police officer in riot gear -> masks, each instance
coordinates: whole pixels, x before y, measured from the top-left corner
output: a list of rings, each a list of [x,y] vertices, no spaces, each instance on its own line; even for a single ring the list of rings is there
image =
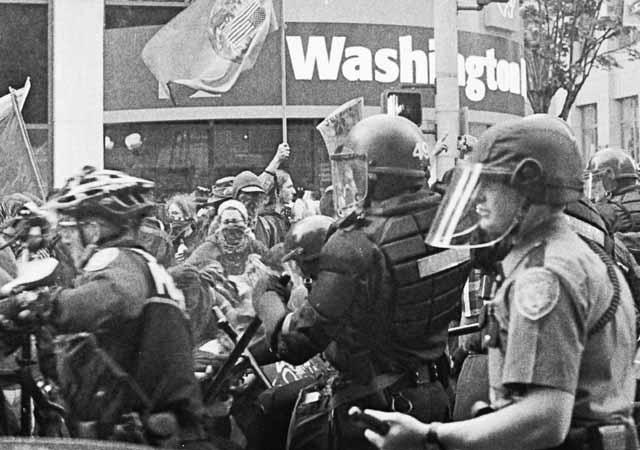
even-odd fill
[[[339,373],[335,378],[302,391],[294,415],[289,441],[291,448],[370,448],[360,429],[347,418],[347,408],[352,404],[406,412],[424,421],[449,419],[449,398],[446,392],[448,360],[444,353],[449,321],[458,317],[461,290],[468,275],[468,250],[439,250],[423,243],[441,197],[427,190],[420,160],[428,154],[421,130],[406,118],[378,115],[363,120],[354,126],[346,140],[331,157],[335,204],[342,218],[322,249],[318,262],[318,273],[308,300],[300,309],[289,313],[273,288],[255,300],[256,310],[264,322],[273,352],[280,358],[298,364],[322,351]]]
[[[297,286],[289,296],[288,287],[277,280],[271,286],[281,293],[283,300],[288,300],[288,309],[295,309],[297,305],[307,300],[308,294],[312,289],[313,281],[317,277],[320,252],[325,242],[330,229],[335,221],[331,217],[320,215],[314,215],[302,219],[291,226],[284,239],[281,259],[283,263],[290,261],[297,265],[297,272],[304,277],[303,286]],[[268,450],[286,447],[287,433],[292,411],[300,390],[314,382],[316,376],[308,376],[281,386],[273,387],[261,393],[258,399],[259,411],[254,422],[245,432],[248,442],[247,449],[252,450],[263,449]],[[265,364],[276,361],[275,355],[265,351],[264,342],[259,341],[251,349],[259,363]]]
[[[146,436],[141,442],[160,444],[157,433],[186,448],[212,448],[204,440],[203,430],[200,421],[202,410],[201,395],[193,373],[189,330],[184,308],[184,298],[164,269],[140,247],[137,235],[142,219],[154,207],[148,196],[154,183],[119,172],[88,167],[71,179],[44,206],[62,216],[59,226],[63,241],[68,245],[81,273],[74,281],[74,287],[56,290],[52,295],[47,319],[61,333],[80,333],[67,340],[59,362],[61,387],[69,408],[70,425],[76,436],[109,440],[136,439]],[[162,424],[158,430],[157,413],[171,413],[162,417]]]
[[[500,242],[507,246],[508,252],[500,264],[504,280],[486,310],[485,342],[489,348],[489,370],[490,396],[494,412],[462,422],[426,424],[404,415],[372,411],[367,412],[390,425],[390,431],[384,436],[367,429],[366,437],[382,449],[437,448],[475,449],[546,448],[575,449],[635,449],[638,445],[631,413],[634,387],[632,364],[635,348],[634,310],[629,288],[621,273],[604,251],[581,240],[571,228],[562,212],[564,206],[581,197],[581,158],[575,140],[567,135],[564,124],[555,116],[538,115],[496,125],[482,135],[471,163],[460,165],[426,240],[437,246],[485,247]]]
[[[596,203],[604,216],[611,221],[611,229],[615,232],[640,232],[640,193],[638,189],[638,176],[636,164],[630,154],[622,149],[608,148],[599,151],[591,158],[587,167],[585,192],[588,198]]]

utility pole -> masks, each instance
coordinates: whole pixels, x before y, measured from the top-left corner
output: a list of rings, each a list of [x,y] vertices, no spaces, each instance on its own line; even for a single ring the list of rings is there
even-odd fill
[[[457,12],[457,0],[433,0],[434,34],[435,48],[436,80],[435,110],[437,133],[437,138],[441,139],[446,133],[448,135],[445,142],[448,148],[447,154],[440,155],[432,162],[437,178],[441,179],[444,173],[454,165],[455,157],[457,157],[457,137],[460,133],[459,122],[458,55]]]

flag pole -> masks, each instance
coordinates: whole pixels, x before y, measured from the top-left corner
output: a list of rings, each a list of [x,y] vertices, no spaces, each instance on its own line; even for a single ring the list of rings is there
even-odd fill
[[[281,66],[281,96],[282,118],[282,132],[283,142],[287,144],[287,113],[286,108],[287,104],[286,87],[286,48],[285,9],[285,0],[281,0],[281,46],[280,50]]]
[[[9,87],[14,111],[17,117],[19,126],[26,148],[30,163],[34,172],[42,200],[46,200],[46,193],[42,179],[34,157],[33,151],[25,124],[18,103],[15,89]]]

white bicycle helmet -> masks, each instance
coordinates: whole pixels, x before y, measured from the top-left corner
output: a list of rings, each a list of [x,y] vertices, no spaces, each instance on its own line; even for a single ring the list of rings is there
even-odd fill
[[[73,216],[85,216],[93,214],[113,220],[126,220],[143,217],[154,207],[154,203],[147,197],[155,184],[151,181],[131,176],[119,171],[109,170],[97,170],[92,167],[85,167],[82,173],[68,179],[63,187],[54,195],[50,198],[45,207],[63,214]]]

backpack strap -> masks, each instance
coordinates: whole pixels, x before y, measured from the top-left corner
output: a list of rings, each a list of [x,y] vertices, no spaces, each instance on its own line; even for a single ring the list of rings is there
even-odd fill
[[[159,264],[154,257],[145,251],[137,248],[126,248],[129,250],[143,257],[149,270],[150,275],[153,280],[156,292],[151,301],[162,303],[172,304],[178,307],[182,310],[186,310],[185,298],[181,290],[176,287],[173,279],[166,269]]]

